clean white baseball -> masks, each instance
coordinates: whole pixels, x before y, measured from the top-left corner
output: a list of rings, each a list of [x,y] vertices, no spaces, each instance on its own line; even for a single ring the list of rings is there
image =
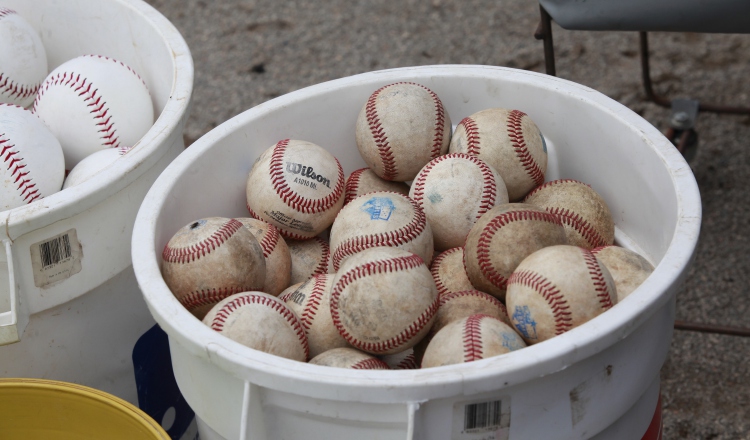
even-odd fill
[[[544,139],[536,124],[523,111],[500,108],[492,108],[477,112],[463,119],[457,126],[451,140],[449,153],[465,153],[480,157],[493,167],[502,177],[506,185],[510,201],[519,201],[530,191],[544,182],[547,164],[547,151]]]
[[[292,310],[296,313],[305,329],[310,349],[310,356],[314,357],[330,349],[349,346],[348,342],[340,335],[332,320],[330,308],[330,295],[334,277],[333,273],[317,275],[298,285],[293,289],[286,289],[280,299]]]
[[[471,362],[505,354],[526,347],[523,339],[507,324],[492,316],[480,314],[476,314],[450,323],[444,327],[433,337],[424,354],[421,366],[427,368]]]
[[[561,179],[545,183],[527,195],[523,202],[538,206],[559,217],[565,228],[569,244],[590,249],[613,244],[615,227],[612,215],[604,199],[587,184],[573,179]]]
[[[154,110],[149,91],[144,81],[132,68],[118,60],[99,55],[85,55],[70,60],[60,65],[48,75],[39,90],[33,104],[33,111],[51,130],[61,143],[65,157],[66,169],[70,170],[85,157],[97,151],[107,148],[134,147],[154,123]]]
[[[464,245],[466,237],[474,224],[483,214],[496,205],[508,203],[508,194],[503,180],[494,168],[478,157],[462,153],[451,153],[432,160],[419,171],[411,186],[409,195],[423,210],[432,230],[435,248],[440,251]]]
[[[58,141],[42,122],[29,111],[13,104],[0,104],[0,158],[2,162],[0,173],[2,180],[2,192],[0,196],[0,212],[30,203],[59,191],[63,183],[65,170],[62,149]]]
[[[412,180],[424,165],[447,151],[451,137],[451,120],[438,96],[425,86],[413,83],[403,82],[384,86],[372,93],[360,112],[356,124],[356,142],[361,155],[368,166],[380,177],[386,180],[406,182]]]
[[[322,366],[335,367],[339,368],[381,370],[389,370],[390,368],[387,364],[378,358],[350,347],[343,347],[329,350],[316,356],[309,361],[309,363]]]
[[[247,228],[236,219],[213,217],[194,221],[178,230],[165,246],[162,256],[162,274],[165,282],[175,296],[186,309],[200,319],[217,303],[229,296],[240,292],[258,291],[264,287],[266,268],[261,246]]]
[[[381,178],[369,168],[361,168],[351,173],[346,182],[345,191],[345,204],[362,195],[373,192],[382,191],[387,191],[401,194],[408,195],[410,187],[405,182],[388,181]]]
[[[32,103],[38,90],[48,73],[47,58],[45,48],[39,36],[33,27],[15,11],[4,7],[0,7],[0,103],[7,103],[27,107]]]
[[[284,237],[299,240],[309,239],[319,234],[331,225],[344,202],[344,192],[345,180],[343,170],[338,160],[322,147],[307,141],[286,139],[278,142],[259,156],[248,175],[246,197],[247,207],[252,217],[261,219],[277,227]]]
[[[237,218],[253,235],[260,245],[262,249],[266,264],[266,269],[265,282],[262,291],[272,295],[277,296],[285,289],[289,286],[291,278],[291,257],[289,249],[285,241],[281,236],[277,228],[260,220],[249,218]]]
[[[568,245],[560,245],[545,248],[533,253],[521,262],[509,278],[506,299],[507,310],[514,326],[528,344],[533,344],[544,341],[578,326],[592,319],[610,308],[617,303],[616,287],[610,273],[601,261],[587,249]]]
[[[654,270],[653,265],[641,255],[631,250],[613,245],[593,249],[592,252],[607,268],[612,276],[616,287],[618,303],[635,290]]]
[[[431,272],[440,296],[452,292],[456,292],[469,290],[473,290],[474,288],[469,279],[464,266],[464,252],[463,247],[456,247],[445,251],[436,256],[431,265]]]
[[[63,189],[78,185],[89,179],[106,168],[129,151],[131,148],[122,147],[118,148],[109,148],[92,153],[80,161],[68,174],[63,185]]]
[[[248,347],[282,357],[306,363],[309,357],[309,348],[304,329],[296,315],[279,299],[269,294],[262,292],[242,292],[228,297],[216,304],[203,318],[203,323],[225,336]]]
[[[426,265],[419,256],[397,248],[378,247],[368,249],[346,260],[336,274],[330,302],[332,319],[340,334],[354,347],[373,354],[392,354],[411,348],[425,336],[433,322],[438,306],[437,290]]]
[[[291,263],[291,273],[290,284],[296,284],[305,281],[315,275],[328,273],[330,257],[330,250],[328,242],[319,236],[306,240],[288,240],[286,241],[290,251]]]
[[[342,208],[332,227],[330,243],[332,268],[337,271],[342,263],[351,256],[366,249],[381,246],[397,247],[419,255],[427,265],[431,262],[434,249],[432,231],[421,208],[410,198],[401,194],[386,192],[375,192],[358,197]]]

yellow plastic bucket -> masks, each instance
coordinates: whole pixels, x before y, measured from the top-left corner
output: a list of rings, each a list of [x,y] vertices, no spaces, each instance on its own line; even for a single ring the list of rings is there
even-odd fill
[[[71,383],[36,379],[0,379],[0,437],[4,440],[34,440],[38,439],[79,440],[105,439],[110,440],[169,440],[169,436],[153,419],[131,404],[110,394],[91,388]]]

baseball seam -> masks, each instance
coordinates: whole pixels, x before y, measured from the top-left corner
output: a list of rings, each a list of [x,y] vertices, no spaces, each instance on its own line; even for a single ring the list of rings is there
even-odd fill
[[[41,83],[30,85],[21,85],[14,81],[9,77],[0,72],[0,92],[9,98],[24,99],[37,93],[41,85]],[[17,14],[16,11],[8,8],[0,7],[0,19],[10,15]]]
[[[265,224],[267,225],[266,229],[263,234],[260,243],[261,247],[263,251],[264,258],[268,258],[271,254],[276,248],[279,242],[280,236],[278,229],[274,226],[270,224]]]
[[[357,362],[350,367],[353,369],[367,369],[386,370],[390,370],[390,367],[384,362],[376,358],[369,358]]]
[[[464,362],[468,362],[483,359],[481,320],[488,315],[476,314],[468,317],[464,325],[463,334]]]
[[[401,346],[409,341],[427,325],[434,316],[437,311],[439,303],[437,297],[418,318],[397,335],[387,340],[376,342],[359,341],[345,329],[341,320],[338,309],[341,292],[349,285],[362,278],[372,275],[410,270],[424,265],[423,260],[418,256],[413,254],[408,256],[391,258],[371,262],[355,267],[340,275],[331,293],[330,306],[333,323],[343,338],[352,345],[365,351],[373,353],[383,353]]]
[[[223,331],[226,321],[232,313],[242,307],[255,304],[266,306],[277,312],[291,325],[304,349],[306,360],[309,356],[309,348],[304,328],[292,311],[276,298],[272,299],[266,296],[254,294],[249,294],[240,296],[224,304],[217,312],[211,324],[212,329],[219,332]]]
[[[528,115],[518,110],[511,110],[508,116],[507,125],[507,132],[517,156],[523,167],[536,185],[542,185],[544,182],[544,173],[534,159],[531,154],[526,145],[522,127],[522,119]]]
[[[476,123],[473,118],[469,117],[465,117],[459,124],[459,126],[463,126],[465,133],[467,145],[467,149],[466,153],[474,156],[478,156],[480,152],[480,140],[479,131]]]
[[[353,171],[347,180],[345,187],[345,200],[344,204],[348,204],[352,200],[357,197],[361,176],[369,168],[363,168]]]
[[[586,249],[580,248],[587,266],[592,283],[596,291],[599,302],[601,306],[605,311],[613,307],[612,296],[605,278],[598,261],[594,254]]]
[[[334,269],[338,270],[342,260],[347,257],[372,247],[382,246],[395,247],[412,241],[419,237],[424,231],[426,227],[426,218],[424,213],[420,206],[411,198],[398,194],[410,203],[414,210],[415,214],[411,221],[403,227],[393,231],[354,237],[347,239],[337,246],[332,255]]]
[[[170,247],[168,242],[165,247],[162,256],[165,262],[182,264],[192,262],[199,259],[219,247],[241,228],[244,227],[241,222],[235,219],[230,219],[208,237],[197,243],[183,248]]]
[[[457,247],[445,251],[438,255],[433,261],[431,269],[431,274],[435,282],[437,289],[439,297],[450,292],[443,282],[440,273],[440,266],[445,259],[452,254],[463,250],[461,249],[463,248]]]
[[[433,139],[433,145],[431,151],[431,158],[436,158],[440,156],[442,149],[444,136],[445,114],[444,108],[440,99],[431,89],[419,84],[415,84],[425,89],[430,95],[435,106],[435,135]]]
[[[529,288],[541,295],[551,309],[555,323],[555,334],[558,335],[568,331],[572,326],[572,322],[570,306],[564,296],[556,286],[542,275],[529,271],[522,270],[512,273],[508,281],[508,285],[519,284]]]
[[[524,198],[524,202],[528,202],[529,199],[536,193],[546,188],[556,185],[572,183],[575,184],[579,184],[587,186],[591,189],[591,186],[577,180],[571,179],[560,179],[552,181],[543,184],[543,185],[539,186],[534,189]]]
[[[316,276],[314,282],[313,287],[301,314],[300,319],[303,326],[307,331],[311,328],[314,319],[322,302],[322,300],[327,282],[327,277],[323,276]]]
[[[236,286],[232,287],[225,287],[206,289],[191,292],[179,299],[179,301],[187,310],[192,311],[201,306],[212,304],[216,304],[228,296],[253,289],[240,286]]]
[[[506,308],[501,301],[493,296],[481,291],[475,290],[465,290],[463,291],[451,292],[439,297],[439,306],[441,307],[445,306],[445,304],[454,299],[464,297],[475,297],[486,301],[490,303],[494,306],[500,308],[504,312],[506,312]]]
[[[394,369],[417,369],[420,367],[417,365],[415,353],[411,352],[392,368]]]
[[[580,234],[583,239],[592,247],[600,247],[608,244],[604,238],[584,219],[578,214],[566,208],[554,207],[549,207],[545,210],[559,217],[562,224],[570,227]]]
[[[551,223],[562,226],[559,218],[551,213],[525,210],[520,211],[512,211],[500,214],[491,219],[481,232],[477,244],[477,255],[478,265],[481,272],[490,283],[500,289],[506,289],[507,279],[497,271],[492,263],[491,258],[492,253],[490,248],[492,240],[497,231],[503,227],[515,221],[537,221]]]
[[[381,92],[392,85],[392,84],[380,88],[373,92],[366,103],[365,110],[366,119],[377,150],[383,166],[383,178],[387,180],[391,180],[397,176],[397,170],[395,159],[387,136],[377,113],[377,99]]]
[[[22,157],[17,157],[21,152],[14,148],[16,144],[12,144],[10,139],[6,138],[4,133],[0,133],[0,148],[1,146],[0,156],[7,166],[7,168],[10,172],[10,177],[21,197],[27,204],[41,198],[41,193],[32,180],[29,170],[24,162]]]

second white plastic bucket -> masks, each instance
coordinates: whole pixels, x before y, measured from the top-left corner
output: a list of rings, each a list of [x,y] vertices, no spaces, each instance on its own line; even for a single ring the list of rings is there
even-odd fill
[[[640,440],[646,432],[658,399],[658,374],[670,347],[677,289],[686,275],[699,235],[701,207],[697,185],[689,167],[671,143],[649,123],[624,106],[585,86],[536,73],[488,66],[429,66],[373,72],[320,84],[279,97],[247,111],[212,130],[172,163],[153,185],[139,212],[133,235],[134,270],[151,312],[169,337],[175,375],[180,388],[201,422],[201,433],[218,438],[252,440],[291,438],[324,439],[577,439]],[[244,217],[246,176],[258,155],[282,138],[303,139],[325,147],[339,159],[347,174],[364,165],[354,140],[356,116],[372,92],[385,85],[409,80],[427,86],[441,98],[453,122],[480,110],[492,107],[519,108],[535,121],[548,140],[549,162],[547,179],[572,178],[588,183],[605,198],[617,222],[616,242],[639,252],[653,262],[657,269],[638,289],[614,308],[583,325],[547,341],[505,355],[463,364],[421,370],[369,371],[327,368],[284,359],[242,346],[205,326],[180,305],[164,282],[160,272],[162,248],[181,226],[205,216]],[[494,408],[496,417],[478,420],[468,415]]]

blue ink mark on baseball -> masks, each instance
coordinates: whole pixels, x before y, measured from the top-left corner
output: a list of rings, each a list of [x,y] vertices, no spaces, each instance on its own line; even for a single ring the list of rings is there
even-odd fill
[[[547,152],[547,147],[545,139],[543,135],[541,133],[540,135],[542,141],[543,149],[543,150],[546,155]]]
[[[536,328],[537,322],[531,317],[531,313],[528,306],[516,306],[512,318],[514,325],[525,339],[537,339]]]
[[[382,197],[372,197],[359,209],[369,214],[371,220],[381,220],[388,221],[395,208],[393,202],[390,198]]]
[[[440,202],[443,200],[442,196],[438,193],[430,193],[432,194],[428,194],[427,196],[431,203],[435,204]]]
[[[526,346],[522,341],[518,335],[514,334],[502,333],[502,345],[510,351],[514,351],[525,347]]]

